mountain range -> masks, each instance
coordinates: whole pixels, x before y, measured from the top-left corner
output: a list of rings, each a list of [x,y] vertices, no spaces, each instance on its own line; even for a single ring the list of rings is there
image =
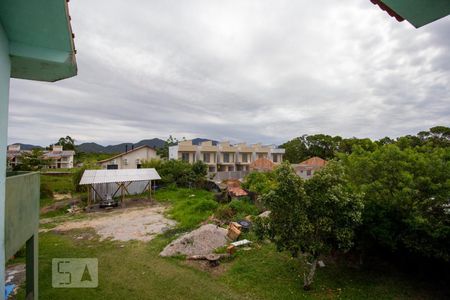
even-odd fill
[[[120,153],[125,152],[128,148],[128,150],[145,145],[158,149],[164,147],[165,141],[161,139],[157,138],[152,139],[148,139],[140,141],[136,143],[122,143],[114,145],[103,146],[93,142],[89,143],[83,143],[76,146],[77,151],[81,152],[92,153],[105,153],[109,154]]]
[[[165,141],[161,139],[157,138],[149,139],[142,140],[136,143],[120,143],[120,144],[104,146],[93,142],[85,143],[76,146],[76,150],[79,152],[92,153],[100,153],[113,154],[125,152],[127,148],[128,150],[145,145],[158,149],[164,147]],[[20,145],[22,150],[31,150],[35,148],[43,149],[43,147],[29,144],[15,143]],[[196,138],[192,140],[194,145],[199,145],[201,142],[210,140],[211,139],[200,138]],[[215,145],[219,142],[212,140],[213,144]]]

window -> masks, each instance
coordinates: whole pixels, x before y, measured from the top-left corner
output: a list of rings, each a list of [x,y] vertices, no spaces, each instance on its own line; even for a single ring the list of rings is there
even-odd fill
[[[128,165],[128,161],[125,157],[123,160],[124,165]]]
[[[248,154],[247,153],[243,153],[242,156],[242,162],[247,163],[248,161]]]
[[[312,172],[311,170],[307,170],[307,171],[306,175],[309,176],[311,176]]]
[[[183,160],[181,161],[189,162],[189,153],[182,153],[181,159]]]
[[[230,159],[229,153],[223,153],[223,162],[225,163],[229,163]]]
[[[261,153],[258,154],[258,159],[265,158],[265,154]]]
[[[277,154],[273,154],[273,162],[276,162],[274,163],[278,162],[278,155]]]
[[[203,161],[207,163],[210,163],[210,153],[203,153]]]

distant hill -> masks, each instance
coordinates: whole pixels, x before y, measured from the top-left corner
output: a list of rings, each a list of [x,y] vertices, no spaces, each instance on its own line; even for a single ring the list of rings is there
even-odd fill
[[[164,147],[165,141],[161,139],[157,138],[147,139],[140,141],[136,143],[120,143],[120,144],[104,146],[93,142],[85,143],[76,146],[76,152],[94,153],[98,153],[113,154],[125,152],[126,148],[128,148],[128,150],[145,145],[158,149]],[[31,150],[35,148],[44,149],[44,147],[34,145],[15,143],[20,145],[22,150]],[[200,138],[196,138],[192,140],[194,145],[200,145],[200,143],[205,141],[209,141],[211,139]],[[219,143],[212,139],[213,145],[217,145]]]
[[[77,151],[81,152],[92,153],[105,153],[109,154],[120,153],[125,152],[126,148],[130,149],[145,145],[155,148],[163,148],[165,141],[157,138],[148,139],[135,143],[123,143],[115,145],[102,146],[96,143],[84,143],[77,146]]]
[[[202,138],[194,138],[196,139],[192,139],[193,146],[194,145],[200,145],[200,143],[205,141],[209,141],[211,140],[213,145],[217,145],[218,143],[219,142],[214,140]]]
[[[44,149],[43,147],[35,145],[27,144],[18,143],[14,143],[14,145],[20,145],[22,151],[23,150],[31,150],[36,148],[39,149]]]

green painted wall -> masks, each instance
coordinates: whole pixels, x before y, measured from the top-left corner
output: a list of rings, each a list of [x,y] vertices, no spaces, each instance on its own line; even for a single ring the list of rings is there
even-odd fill
[[[9,41],[9,51],[11,63],[11,78],[16,78],[46,81],[54,81],[74,76],[77,72],[73,41],[68,12],[67,4],[65,0],[41,0],[37,1],[21,0],[0,0],[0,19]]]
[[[9,54],[9,43],[0,21],[0,245],[1,249],[5,249],[5,238],[4,234],[5,216],[5,188],[6,166],[7,129],[8,123],[9,86],[10,78],[10,72],[11,68]],[[0,251],[0,283],[4,283],[5,265],[5,255],[4,251]],[[0,295],[4,295],[4,284],[0,284]]]
[[[39,220],[40,181],[40,174],[35,172],[31,174],[27,172],[23,174],[6,177],[6,201],[5,208],[6,214],[5,219],[6,229],[5,227],[6,260],[11,257],[25,245],[26,241],[38,232]]]

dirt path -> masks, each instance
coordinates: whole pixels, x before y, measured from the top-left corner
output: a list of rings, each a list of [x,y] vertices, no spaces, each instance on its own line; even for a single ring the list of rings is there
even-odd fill
[[[114,240],[123,241],[136,240],[145,241],[149,241],[154,238],[157,234],[161,233],[166,229],[172,228],[176,225],[175,221],[165,218],[163,214],[165,209],[162,205],[143,208],[132,208],[123,210],[119,210],[106,215],[102,213],[100,213],[92,219],[80,221],[71,221],[60,224],[51,230],[53,231],[67,231],[73,229],[85,228],[92,227],[101,236],[101,240],[110,238]]]

